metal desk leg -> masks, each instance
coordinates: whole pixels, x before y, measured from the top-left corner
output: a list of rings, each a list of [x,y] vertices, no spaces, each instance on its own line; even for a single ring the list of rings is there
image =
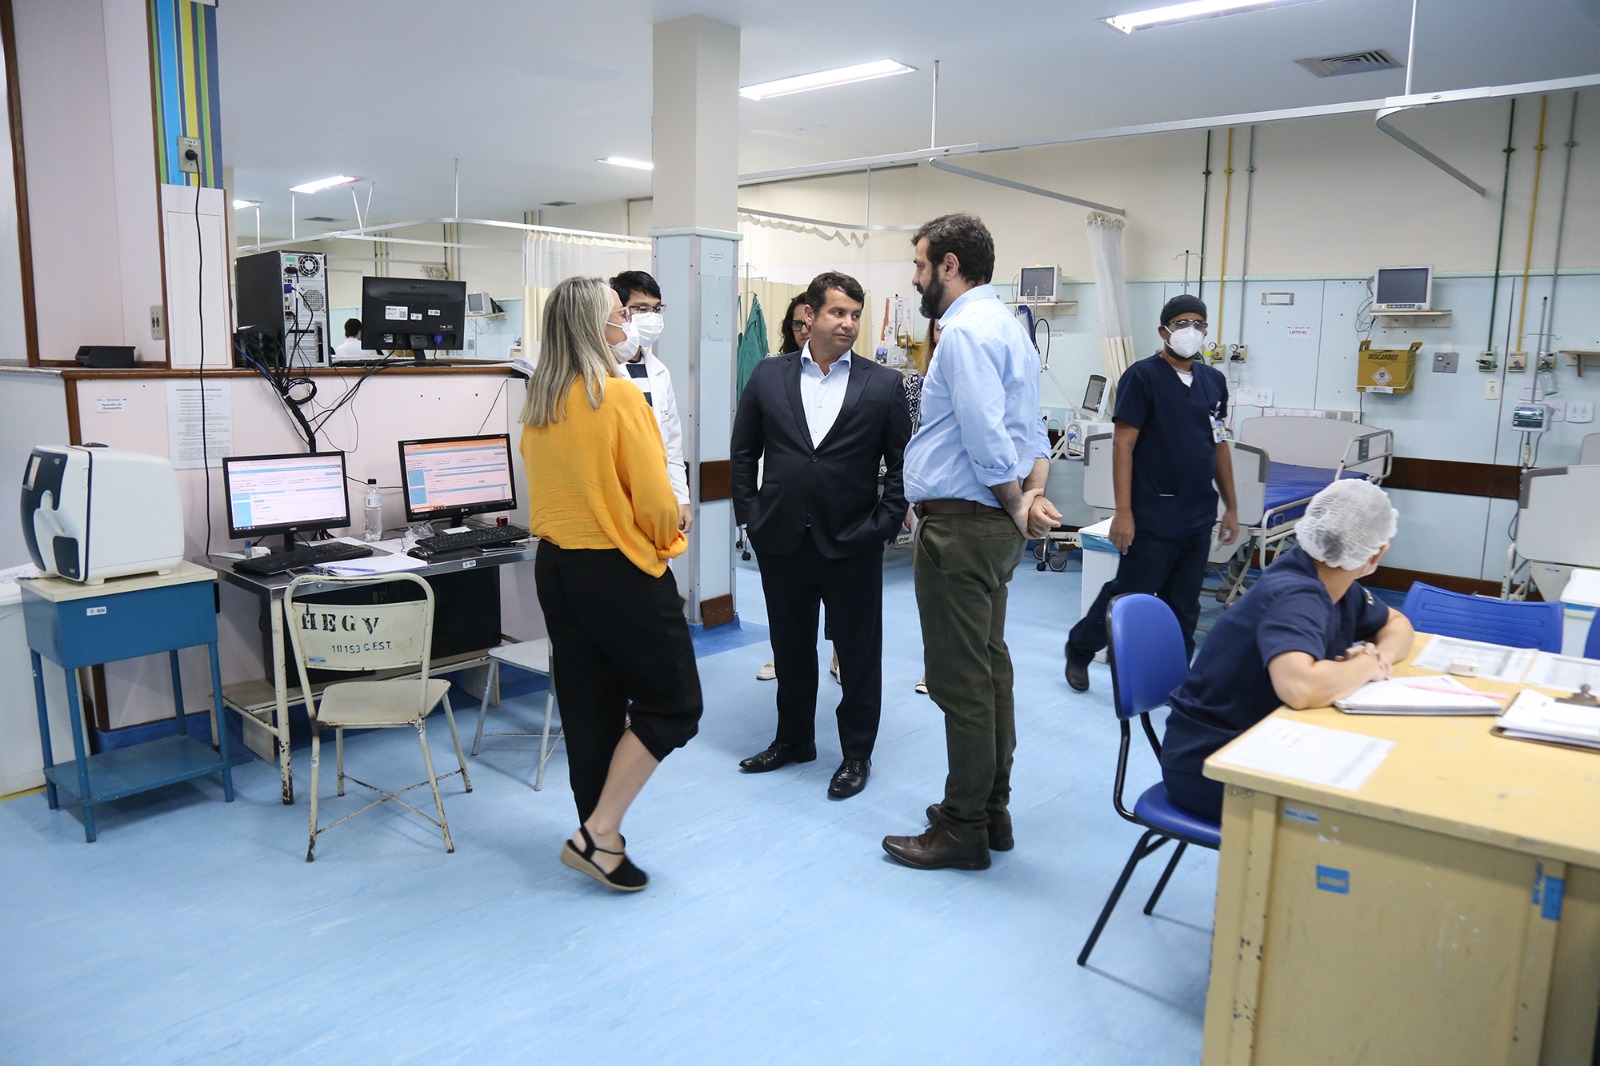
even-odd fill
[[[187,736],[186,714],[183,700],[181,676],[178,653],[176,648],[168,651],[173,686],[176,717],[176,731],[179,736]]]
[[[293,804],[294,798],[291,763],[287,689],[287,666],[282,649],[285,632],[284,605],[279,599],[271,604],[269,608],[275,701],[275,733],[277,738],[280,764],[282,802],[287,805]]]
[[[54,765],[45,689],[42,674],[42,660],[39,652],[30,650],[31,661],[39,725],[43,769],[47,769]],[[56,785],[46,776],[45,782],[48,807],[53,810],[59,808],[59,803]]]
[[[211,716],[212,728],[217,737],[218,750],[224,765],[222,776],[226,803],[234,801],[234,791],[232,777],[232,763],[224,710],[218,646],[216,641],[207,644],[213,691],[213,710]]]
[[[80,697],[75,669],[64,670],[69,715],[71,719],[78,781],[78,797],[83,813],[86,842],[93,842],[97,839],[93,811],[93,798],[91,794],[85,741],[82,723]]]

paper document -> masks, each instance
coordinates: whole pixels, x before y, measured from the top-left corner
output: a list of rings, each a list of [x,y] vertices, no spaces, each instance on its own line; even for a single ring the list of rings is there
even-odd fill
[[[1216,762],[1351,791],[1358,790],[1388,755],[1394,745],[1392,741],[1274,717],[1266,719],[1212,758]]]
[[[1530,690],[1524,690],[1499,718],[1496,730],[1507,736],[1600,748],[1600,708],[1564,703],[1550,696]]]
[[[369,574],[381,574],[424,569],[428,564],[423,560],[412,557],[400,551],[385,552],[385,546],[398,547],[398,540],[371,545],[376,549],[372,556],[340,560],[319,564],[314,568],[319,572],[332,576],[355,576]],[[364,543],[351,538],[339,538],[357,543]]]
[[[1537,653],[1535,649],[1515,648],[1484,642],[1434,635],[1411,663],[1417,668],[1442,673],[1461,672],[1461,667],[1468,667],[1472,676],[1520,684]]]
[[[1578,657],[1564,656],[1541,652],[1536,657],[1532,667],[1523,681],[1527,684],[1575,692],[1584,684],[1589,684],[1592,691],[1600,692],[1600,661]]]
[[[1475,692],[1453,677],[1441,675],[1426,677],[1392,679],[1367,683],[1350,695],[1334,702],[1334,706],[1347,713],[1443,715],[1462,714],[1499,714],[1504,707],[1505,697]]]

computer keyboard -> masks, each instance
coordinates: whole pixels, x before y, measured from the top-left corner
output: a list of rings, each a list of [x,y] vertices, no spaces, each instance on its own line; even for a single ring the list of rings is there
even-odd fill
[[[476,528],[454,533],[444,533],[418,539],[414,547],[407,553],[414,557],[424,559],[475,549],[493,548],[527,540],[532,536],[528,530],[506,524],[502,526]]]
[[[234,571],[255,576],[271,576],[323,563],[367,557],[374,554],[372,547],[340,541],[329,541],[298,546],[288,551],[275,553],[255,558],[236,561],[233,565]]]

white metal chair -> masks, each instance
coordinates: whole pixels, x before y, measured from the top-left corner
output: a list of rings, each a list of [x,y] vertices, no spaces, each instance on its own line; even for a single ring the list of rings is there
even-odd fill
[[[548,637],[511,644],[505,644],[489,650],[490,661],[471,754],[477,757],[482,736],[541,737],[541,743],[534,788],[540,791],[546,765],[554,749],[554,742],[562,736],[559,726],[555,738],[551,736],[552,719],[556,704],[553,670]],[[501,664],[544,676],[548,679],[543,728],[541,733],[503,732],[485,732],[484,725],[491,695],[498,693]]]
[[[313,861],[318,835],[390,799],[441,829],[447,852],[454,850],[425,729],[427,715],[442,703],[458,761],[458,769],[442,776],[461,774],[466,792],[472,788],[448,696],[449,681],[429,677],[434,600],[431,587],[413,573],[397,573],[349,578],[306,576],[295,579],[285,591],[285,614],[312,730],[310,833],[306,862]],[[404,727],[414,727],[419,737],[427,779],[392,792],[347,775],[344,768],[344,730]],[[318,825],[318,796],[321,730],[331,727],[335,732],[338,795],[343,796],[346,779],[380,795],[365,806],[326,825]],[[352,588],[376,591],[376,602],[348,603],[302,600],[300,596]],[[378,676],[327,683],[318,694],[309,677],[308,670],[373,673]],[[437,819],[398,797],[425,784],[431,788]]]

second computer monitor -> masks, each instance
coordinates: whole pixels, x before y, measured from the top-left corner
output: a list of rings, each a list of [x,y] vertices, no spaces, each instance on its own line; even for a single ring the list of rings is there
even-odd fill
[[[364,277],[362,287],[362,338],[365,346],[372,349],[412,351],[419,360],[425,350],[463,350],[466,307],[466,282],[415,278]]]
[[[467,515],[516,509],[517,501],[508,434],[495,434],[402,441],[398,443],[407,522],[458,522]]]
[[[235,456],[223,457],[222,469],[230,538],[258,540],[268,535],[283,534],[285,548],[293,545],[293,534],[346,527],[351,525],[344,456],[341,452]]]

